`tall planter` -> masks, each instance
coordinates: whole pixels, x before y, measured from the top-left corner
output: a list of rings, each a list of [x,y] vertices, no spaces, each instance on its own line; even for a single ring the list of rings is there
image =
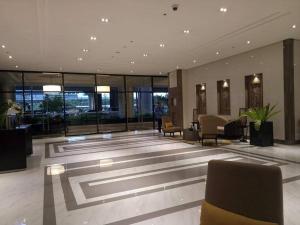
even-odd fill
[[[255,124],[254,122],[250,122],[250,144],[252,145],[264,147],[271,146],[273,146],[274,142],[273,133],[273,122],[269,121],[264,121],[266,122],[262,122],[259,130],[256,130],[255,128]]]

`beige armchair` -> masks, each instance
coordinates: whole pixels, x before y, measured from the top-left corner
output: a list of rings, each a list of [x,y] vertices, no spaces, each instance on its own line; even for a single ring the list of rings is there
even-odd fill
[[[182,129],[181,127],[175,126],[173,124],[171,118],[167,116],[163,116],[162,119],[162,130],[164,134],[164,137],[166,133],[170,133],[170,137],[173,133],[173,137],[176,132],[179,132],[181,136]]]
[[[221,117],[213,115],[203,115],[199,117],[200,130],[199,131],[199,136],[202,142],[202,146],[203,145],[204,139],[215,139],[216,145],[218,136],[228,121],[225,119]]]

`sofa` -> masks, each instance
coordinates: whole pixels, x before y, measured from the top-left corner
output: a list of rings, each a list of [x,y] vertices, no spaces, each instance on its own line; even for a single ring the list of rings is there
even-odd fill
[[[232,140],[236,139],[240,139],[243,135],[243,128],[242,128],[240,119],[231,121],[227,120],[227,119],[220,116],[212,115],[202,115],[198,117],[200,127],[199,132],[199,141],[201,140],[203,145],[204,140],[207,139],[214,139],[217,145],[218,141],[217,143],[218,138],[228,139]]]

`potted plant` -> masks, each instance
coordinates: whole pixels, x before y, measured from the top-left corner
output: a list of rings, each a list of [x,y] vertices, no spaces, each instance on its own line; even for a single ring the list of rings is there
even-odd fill
[[[265,105],[267,106],[262,107],[252,108],[245,112],[242,116],[246,116],[251,120],[250,125],[250,144],[252,145],[264,147],[269,146],[273,146],[274,141],[273,134],[273,122],[268,120],[272,117],[278,113],[280,112],[278,111],[274,111],[276,105],[275,105],[271,107],[270,104]]]
[[[18,123],[20,118],[19,115],[21,114],[22,110],[22,108],[16,103],[11,100],[8,100],[8,101],[0,106],[0,129],[7,129],[16,128],[11,126],[16,124],[16,122]],[[16,119],[16,121],[12,121],[12,117],[14,119]]]

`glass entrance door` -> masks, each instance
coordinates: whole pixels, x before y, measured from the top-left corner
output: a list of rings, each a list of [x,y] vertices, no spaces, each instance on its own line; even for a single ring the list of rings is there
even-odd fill
[[[128,129],[131,130],[149,129],[153,129],[153,114],[152,97],[152,93],[144,92],[130,92],[132,93],[128,93],[128,100],[127,104],[128,108],[127,110],[128,118]]]

